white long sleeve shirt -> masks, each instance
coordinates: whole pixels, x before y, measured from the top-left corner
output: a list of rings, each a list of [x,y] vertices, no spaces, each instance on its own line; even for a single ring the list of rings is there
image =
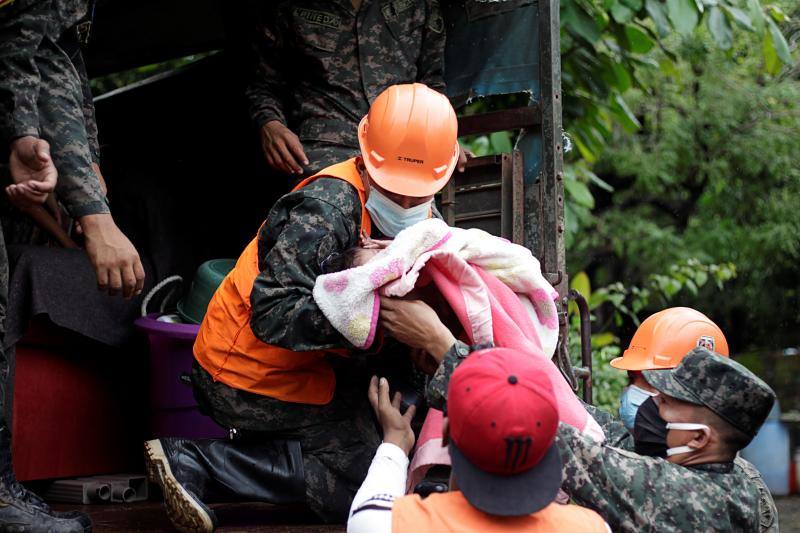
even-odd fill
[[[379,446],[371,464],[367,475],[352,504],[347,525],[347,533],[392,533],[392,509],[394,500],[405,495],[407,473],[409,461],[404,451],[394,444],[384,443]]]

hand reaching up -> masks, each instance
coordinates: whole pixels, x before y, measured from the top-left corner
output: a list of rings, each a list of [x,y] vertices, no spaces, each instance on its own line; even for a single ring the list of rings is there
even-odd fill
[[[411,427],[411,423],[417,408],[412,405],[401,415],[400,408],[402,396],[399,392],[395,393],[394,397],[390,402],[389,395],[389,384],[386,379],[373,376],[370,382],[368,397],[383,431],[383,442],[397,445],[408,455],[411,451],[415,442],[415,436]]]

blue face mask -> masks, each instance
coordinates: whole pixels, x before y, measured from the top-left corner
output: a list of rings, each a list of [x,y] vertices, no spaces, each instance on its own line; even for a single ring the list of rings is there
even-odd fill
[[[428,218],[430,212],[432,200],[410,208],[404,208],[385,196],[377,188],[371,187],[365,207],[369,212],[372,220],[381,232],[388,237],[395,237],[404,229]]]
[[[658,395],[655,393],[651,393],[634,385],[629,385],[624,391],[621,397],[619,412],[620,418],[626,428],[632,430],[634,426],[636,415],[640,405],[649,398]]]

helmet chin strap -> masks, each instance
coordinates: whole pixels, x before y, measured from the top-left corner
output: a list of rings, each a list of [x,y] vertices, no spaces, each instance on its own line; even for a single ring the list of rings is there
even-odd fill
[[[666,426],[667,430],[671,429],[692,431],[690,430],[702,430],[707,433],[710,429],[707,425],[698,423],[667,423]],[[666,449],[666,455],[668,457],[680,454],[694,452],[696,449],[686,445],[674,447]]]

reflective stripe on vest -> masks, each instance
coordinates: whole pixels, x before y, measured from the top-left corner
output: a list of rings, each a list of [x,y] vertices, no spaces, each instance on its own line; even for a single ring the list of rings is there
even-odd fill
[[[462,533],[509,532],[550,532],[569,533],[574,532],[589,533],[593,532],[605,533],[609,531],[603,519],[594,511],[574,505],[562,505],[555,502],[533,514],[515,517],[497,517],[482,512],[472,506],[459,491],[438,494],[432,494],[423,500],[417,495],[405,496],[394,501],[392,509],[392,533],[440,531],[450,531]]]
[[[233,269],[226,277],[211,299],[194,346],[194,355],[199,364],[216,380],[235,388],[289,402],[319,405],[331,402],[335,387],[335,376],[324,351],[296,352],[264,343],[254,335],[250,326],[251,312],[250,296],[255,279],[259,275],[258,236],[248,244]],[[299,183],[292,191],[297,191],[322,176],[344,180],[357,189],[361,205],[361,231],[369,235],[371,230],[371,220],[365,207],[365,190],[354,158],[327,168]]]

